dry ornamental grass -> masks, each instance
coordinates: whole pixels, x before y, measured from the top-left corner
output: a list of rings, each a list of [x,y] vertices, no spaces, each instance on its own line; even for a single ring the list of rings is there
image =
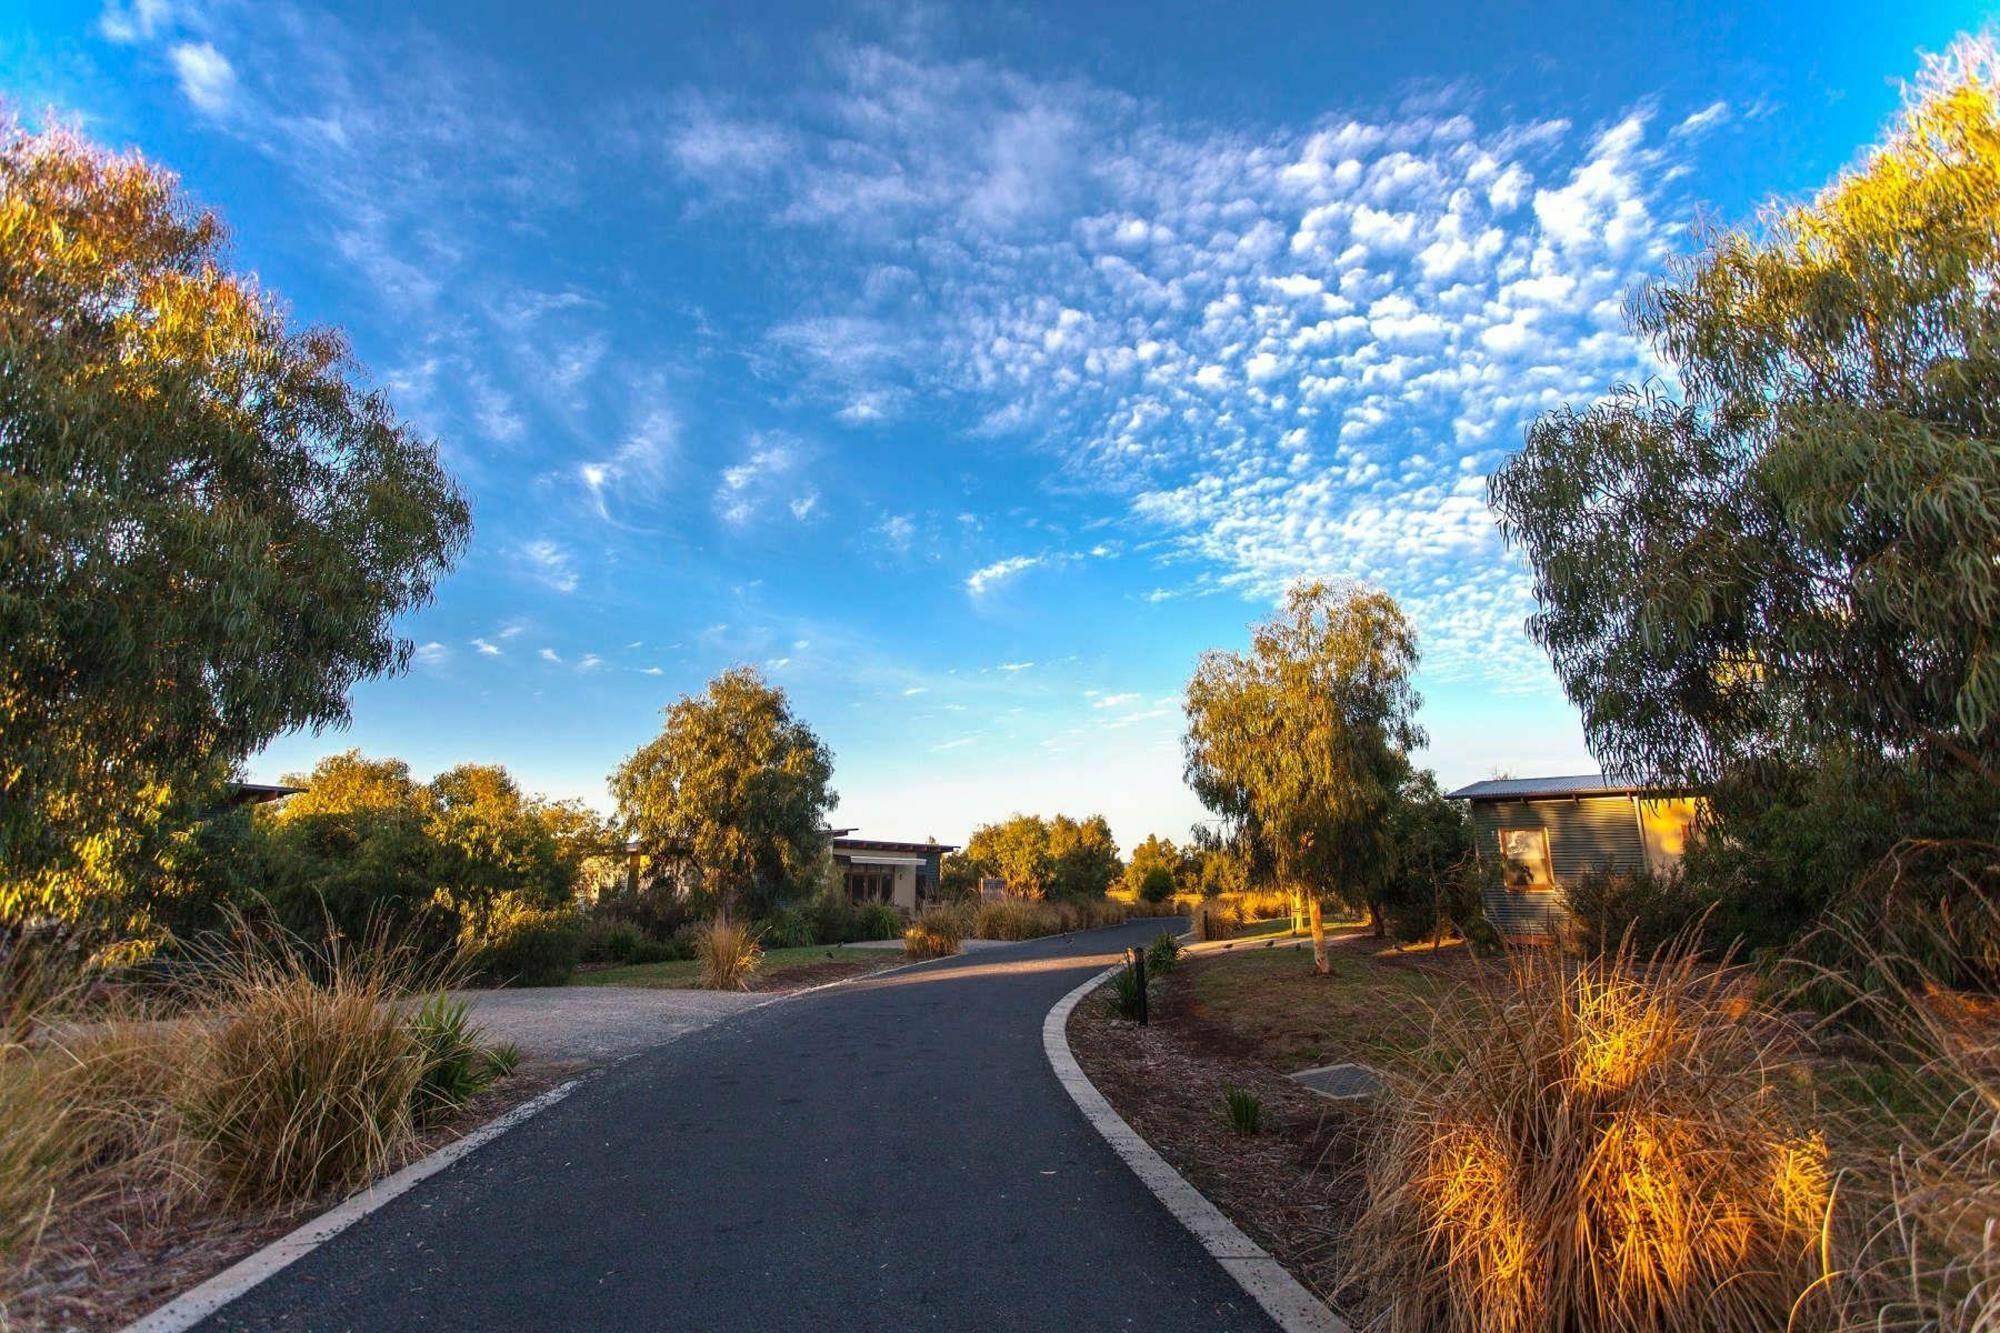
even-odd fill
[[[1773,1085],[1787,1058],[1751,1023],[1724,973],[1698,971],[1684,951],[1641,962],[1629,950],[1580,968],[1548,955],[1523,955],[1511,979],[1479,987],[1470,1003],[1438,1011],[1426,1072],[1403,1075],[1368,1160],[1369,1204],[1353,1238],[1354,1277],[1369,1285],[1388,1330],[1765,1330],[1786,1328],[1797,1312],[1809,1326],[1830,1265],[1827,1232],[1832,1196],[1825,1141],[1795,1120]]]

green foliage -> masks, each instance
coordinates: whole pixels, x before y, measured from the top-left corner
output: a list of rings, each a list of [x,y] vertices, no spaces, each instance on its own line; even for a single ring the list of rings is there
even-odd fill
[[[1149,867],[1140,878],[1137,887],[1138,900],[1150,903],[1161,903],[1171,898],[1177,890],[1173,871],[1163,865],[1156,864]]]
[[[1834,749],[1972,768],[2000,782],[2000,641],[1992,634],[2000,573],[2000,319],[1990,295],[2000,280],[2000,110],[1992,49],[1973,46],[1931,66],[1882,144],[1805,205],[1768,208],[1761,233],[1724,229],[1633,304],[1632,326],[1675,372],[1675,384],[1622,389],[1587,410],[1561,409],[1533,423],[1524,450],[1491,477],[1490,496],[1508,540],[1528,554],[1539,608],[1530,626],[1583,715],[1592,750],[1614,767],[1654,780],[1706,783],[1765,765],[1805,764]]]
[[[1224,1114],[1234,1133],[1241,1138],[1254,1137],[1261,1132],[1263,1107],[1260,1096],[1252,1089],[1233,1085],[1223,1092]]]
[[[394,617],[425,603],[467,542],[470,512],[429,442],[396,418],[383,398],[360,388],[345,340],[334,330],[290,327],[281,302],[228,268],[221,222],[186,199],[172,176],[134,155],[113,157],[67,131],[36,135],[0,121],[0,738],[0,919],[93,917],[122,928],[128,889],[155,871],[167,839],[212,800],[232,764],[282,731],[344,723],[354,683],[405,669],[412,647],[392,632]]]
[[[584,947],[584,926],[573,910],[540,907],[524,902],[504,900],[495,906],[482,933],[469,939],[471,965],[480,976],[493,984],[530,987],[563,985],[580,963]]]
[[[1135,969],[1128,965],[1121,968],[1113,975],[1107,1002],[1112,1013],[1119,1018],[1136,1021],[1143,1011],[1145,987]]]
[[[1171,931],[1162,930],[1147,949],[1146,958],[1149,973],[1162,975],[1172,971],[1179,961],[1182,946]]]
[[[1015,815],[1004,821],[977,827],[962,850],[946,858],[941,888],[952,897],[976,890],[981,877],[997,877],[1005,881],[1009,895],[1030,898],[1049,896],[1072,898],[1102,897],[1125,871],[1107,821],[1100,814],[1077,820],[1060,814],[1049,820],[1030,815]]]
[[[855,913],[853,929],[855,940],[879,940],[894,939],[901,934],[903,927],[902,917],[894,907],[885,903],[871,902],[860,905]]]
[[[1385,594],[1315,582],[1292,588],[1280,613],[1254,628],[1250,654],[1205,653],[1187,689],[1186,777],[1202,802],[1268,850],[1280,882],[1354,903],[1367,898],[1390,860],[1385,824],[1407,765],[1405,752],[1425,739],[1412,717],[1421,700],[1409,683],[1418,656],[1414,635],[1394,601]]]
[[[809,946],[819,942],[816,923],[812,915],[802,908],[787,908],[765,919],[759,926],[761,939],[767,948],[792,948]]]
[[[1484,877],[1475,865],[1468,816],[1458,803],[1445,799],[1429,769],[1411,772],[1400,786],[1387,818],[1389,866],[1376,896],[1375,908],[1398,940],[1440,939],[1448,932],[1466,933],[1483,914]]]
[[[1682,873],[1657,874],[1650,870],[1594,869],[1576,876],[1565,888],[1572,940],[1579,950],[1592,959],[1614,954],[1627,945],[1642,958],[1678,942],[1693,948],[1704,939],[1704,918],[1711,906]]]
[[[663,733],[637,750],[611,777],[621,820],[656,866],[685,867],[697,905],[761,917],[812,891],[824,844],[823,823],[838,798],[829,788],[833,756],[809,727],[794,717],[783,691],[767,684],[753,668],[735,668],[713,679],[701,695],[684,697],[667,709]]]
[[[1169,894],[1178,889],[1194,890],[1198,879],[1198,863],[1193,857],[1185,858],[1172,841],[1150,833],[1133,851],[1124,869],[1123,888],[1135,897],[1144,897],[1144,884],[1154,868],[1164,869],[1174,887]],[[1180,882],[1185,875],[1191,882],[1184,884]]]
[[[428,1125],[451,1115],[491,1084],[502,1071],[477,1041],[466,1001],[451,999],[441,992],[430,996],[409,1019],[406,1027],[417,1046],[421,1070],[413,1094],[413,1110],[417,1125]]]

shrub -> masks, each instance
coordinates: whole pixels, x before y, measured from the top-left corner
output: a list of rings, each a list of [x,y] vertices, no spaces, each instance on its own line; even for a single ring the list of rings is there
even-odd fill
[[[1119,1018],[1136,1021],[1143,1012],[1145,989],[1136,970],[1128,965],[1119,969],[1113,976],[1108,1001],[1111,1012]]]
[[[764,946],[772,948],[789,948],[810,946],[818,942],[816,924],[810,914],[801,909],[789,908],[780,911],[761,924],[760,935]]]
[[[226,1016],[191,1094],[189,1118],[215,1185],[225,1199],[276,1203],[303,1202],[329,1190],[358,1186],[383,1171],[413,1138],[413,1097],[423,1074],[423,1052],[396,1008],[397,981],[381,957],[317,957],[289,944],[236,958],[225,980],[221,1009]]]
[[[624,962],[628,965],[645,965],[692,958],[691,939],[683,950],[675,941],[660,941],[642,938]]]
[[[1685,937],[1694,942],[1703,925],[1706,907],[1679,873],[1657,874],[1649,870],[1597,870],[1576,875],[1565,891],[1570,937],[1577,949],[1592,957],[1614,951],[1629,940],[1636,954],[1650,955]]]
[[[1194,915],[1194,932],[1197,939],[1204,941],[1224,940],[1230,938],[1244,923],[1236,903],[1228,899],[1218,898],[1197,909]]]
[[[642,933],[635,924],[628,922],[617,922],[611,926],[605,937],[605,951],[610,961],[622,963],[631,961],[634,955],[645,941]]]
[[[860,905],[856,914],[853,938],[857,940],[883,940],[897,938],[902,932],[904,923],[900,912],[892,905],[880,902],[870,902]]]
[[[486,931],[472,946],[471,967],[481,977],[497,985],[536,987],[563,985],[574,972],[584,952],[584,930],[574,911],[508,904],[495,911]]]
[[[718,990],[747,990],[761,968],[762,952],[756,931],[748,925],[718,916],[695,940],[696,958],[699,964],[699,985],[704,988]]]
[[[467,1002],[453,1000],[441,992],[429,998],[408,1020],[408,1030],[415,1043],[421,1060],[420,1074],[413,1095],[413,1111],[418,1125],[429,1124],[452,1114],[492,1083],[499,1071],[477,1040],[470,1022]]]
[[[1823,1276],[1818,1247],[1831,1202],[1826,1148],[1817,1134],[1804,1134],[1769,1090],[1778,1065],[1763,1022],[1743,1022],[1746,1002],[1722,973],[1699,974],[1685,950],[1640,964],[1630,948],[1578,968],[1544,952],[1518,957],[1511,982],[1490,981],[1437,1013],[1416,1074],[1396,1079],[1396,1105],[1369,1147],[1367,1207],[1353,1234],[1351,1278],[1366,1282],[1385,1307],[1383,1326],[1397,1330],[1610,1328],[1757,1330],[1787,1327],[1799,1296]]]
[[[1176,886],[1172,870],[1165,866],[1156,864],[1146,869],[1140,878],[1137,887],[1137,899],[1149,903],[1163,903],[1174,895]]]
[[[1147,967],[1151,973],[1164,974],[1173,970],[1177,963],[1181,950],[1179,942],[1172,932],[1163,930],[1155,938],[1146,953]]]
[[[932,906],[920,915],[904,933],[905,956],[915,960],[954,956],[960,951],[964,913],[950,906]]]
[[[1257,1135],[1261,1129],[1263,1107],[1260,1097],[1254,1090],[1234,1085],[1223,1092],[1224,1116],[1237,1136],[1245,1138]]]

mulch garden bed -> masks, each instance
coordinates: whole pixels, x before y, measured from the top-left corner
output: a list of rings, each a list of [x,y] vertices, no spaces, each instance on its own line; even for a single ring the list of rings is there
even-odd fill
[[[1459,953],[1375,956],[1380,944],[1350,936],[1333,944],[1335,977],[1313,977],[1309,951],[1253,947],[1185,959],[1155,985],[1149,1026],[1114,1017],[1101,991],[1077,1006],[1067,1030],[1072,1049],[1084,1070],[1126,1121],[1200,1191],[1316,1294],[1350,1320],[1365,1317],[1364,1294],[1344,1284],[1347,1234],[1366,1201],[1362,1153],[1376,1113],[1369,1104],[1335,1102],[1308,1091],[1284,1075],[1308,1066],[1352,1059],[1382,1065],[1382,1053],[1427,1024],[1417,994],[1456,980],[1469,960]],[[1254,1090],[1264,1106],[1261,1132],[1238,1138],[1225,1113],[1224,1094],[1232,1086]],[[1373,1030],[1373,1016],[1386,1013],[1389,1039]],[[1245,992],[1263,997],[1257,1004],[1240,1001]]]
[[[64,1216],[45,1234],[24,1285],[10,1293],[0,1286],[0,1333],[16,1330],[76,1330],[85,1333],[119,1329],[336,1205],[344,1196],[332,1196],[303,1206],[247,1212],[185,1206],[163,1220],[150,1218],[147,1199],[105,1199]],[[473,1099],[452,1119],[424,1130],[399,1166],[415,1161],[555,1086],[583,1067],[576,1063],[539,1062],[526,1065]],[[13,1279],[0,1273],[0,1284]]]
[[[1366,1109],[1343,1106],[1307,1091],[1255,1057],[1241,1040],[1191,1019],[1186,970],[1212,964],[1188,963],[1162,980],[1153,997],[1152,1022],[1145,1027],[1114,1017],[1099,994],[1087,998],[1072,1014],[1068,1035],[1077,1060],[1121,1116],[1197,1188],[1313,1291],[1338,1309],[1344,1259],[1343,1240],[1364,1199],[1359,1150],[1371,1116]],[[1224,1093],[1233,1086],[1253,1090],[1263,1103],[1262,1131],[1254,1137],[1238,1138],[1225,1116]]]

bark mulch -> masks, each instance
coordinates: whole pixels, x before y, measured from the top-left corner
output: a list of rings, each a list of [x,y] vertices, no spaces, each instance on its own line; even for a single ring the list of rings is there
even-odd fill
[[[1100,992],[1085,999],[1072,1014],[1067,1036],[1078,1061],[1123,1118],[1197,1188],[1316,1294],[1350,1319],[1357,1315],[1355,1293],[1342,1292],[1346,1235],[1366,1198],[1360,1150],[1374,1112],[1329,1101],[1303,1089],[1259,1057],[1256,1044],[1199,1017],[1191,978],[1200,968],[1230,965],[1223,959],[1186,960],[1156,985],[1149,1027],[1114,1017]],[[1233,1086],[1253,1090],[1263,1103],[1262,1132],[1246,1139],[1235,1135],[1224,1110],[1224,1092]]]

